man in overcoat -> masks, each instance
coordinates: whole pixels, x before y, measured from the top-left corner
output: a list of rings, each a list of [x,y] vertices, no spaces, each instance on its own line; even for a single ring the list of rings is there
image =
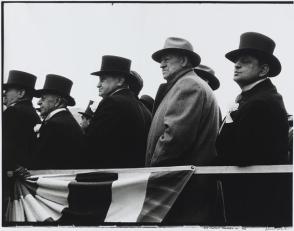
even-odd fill
[[[169,37],[165,43],[164,48],[154,53],[152,57],[155,61],[159,63],[162,70],[163,77],[167,82],[159,87],[155,100],[153,111],[153,118],[148,136],[145,166],[165,166],[188,165],[209,165],[216,155],[215,142],[219,126],[219,109],[212,90],[193,70],[200,62],[200,56],[194,52],[193,47],[187,40],[181,38]],[[166,218],[165,222],[171,223],[175,222],[184,223],[193,221],[198,224],[210,224],[214,219],[214,213],[216,204],[216,182],[212,179],[206,176],[193,177],[189,184],[181,195],[177,200],[173,208]]]
[[[167,83],[160,86],[155,101],[153,111],[154,115],[148,137],[146,157],[146,166],[192,165],[206,165],[216,156],[215,143],[219,124],[218,111],[219,109],[211,88],[198,76],[194,73],[193,68],[199,65],[200,61],[199,55],[193,51],[193,47],[187,40],[172,37],[167,39],[163,49],[154,53],[152,57],[155,61],[160,63],[163,76]]]
[[[102,57],[102,62],[100,71],[91,74],[99,76],[99,84],[98,82],[99,95],[103,98],[95,112],[92,120],[86,132],[86,139],[89,150],[89,167],[94,168],[120,168],[143,167],[144,163],[147,135],[150,122],[146,117],[141,104],[133,92],[129,88],[129,80],[133,77],[130,72],[131,60],[118,56],[106,55]]]
[[[278,75],[281,70],[281,65],[277,57],[273,55],[275,43],[272,39],[262,34],[253,32],[248,32],[241,35],[239,48],[226,54],[226,58],[235,63],[234,80],[239,86],[242,91],[236,100],[236,108],[227,115],[221,127],[220,133],[217,139],[218,164],[223,165],[236,165],[240,166],[287,164],[288,130],[287,115],[282,97],[277,91],[270,78]],[[224,197],[227,220],[229,225],[264,226],[269,226],[290,225],[292,218],[292,188],[291,181],[292,177],[284,174],[248,174],[246,175],[229,175],[223,177],[223,183]]]
[[[47,74],[43,89],[36,90],[35,96],[41,99],[38,102],[41,117],[44,118],[41,125],[37,126],[35,130],[38,138],[36,149],[34,153],[33,165],[33,169],[70,169],[83,168],[83,162],[85,161],[83,157],[85,150],[83,139],[83,133],[81,128],[70,112],[66,107],[75,105],[75,100],[70,94],[73,83],[70,79],[54,74]]]

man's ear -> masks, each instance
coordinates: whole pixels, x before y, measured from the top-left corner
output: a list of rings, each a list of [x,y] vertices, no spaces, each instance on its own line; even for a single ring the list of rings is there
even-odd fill
[[[18,94],[18,98],[21,99],[25,96],[26,92],[26,90],[24,89],[20,89]]]
[[[267,76],[269,72],[270,69],[268,64],[264,64],[261,66],[261,70],[259,74],[259,77],[263,78]]]
[[[125,77],[118,77],[118,86],[123,86],[123,84],[124,84],[126,80]]]
[[[187,66],[189,61],[188,62],[188,57],[184,56],[182,56],[181,59],[181,66],[183,67]]]

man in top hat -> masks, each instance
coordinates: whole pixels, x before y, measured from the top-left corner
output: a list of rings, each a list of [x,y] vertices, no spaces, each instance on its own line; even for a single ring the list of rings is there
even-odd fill
[[[38,104],[40,107],[40,113],[42,118],[44,118],[40,127],[35,129],[38,137],[36,149],[34,153],[33,169],[68,169],[83,168],[82,161],[83,163],[82,155],[85,150],[83,140],[83,133],[81,128],[70,112],[66,107],[75,105],[75,100],[70,94],[73,83],[71,80],[59,75],[51,74],[47,74],[43,89],[36,90],[35,96],[39,98]]]
[[[3,124],[2,122],[3,130],[3,170],[14,170],[20,166],[23,166],[29,168],[31,161],[31,157],[36,141],[36,137],[33,129],[36,124],[40,122],[40,120],[32,104],[32,99],[34,92],[35,83],[37,78],[32,74],[16,70],[10,70],[7,83],[3,84],[5,103],[7,108],[3,113]]]
[[[89,160],[90,167],[95,168],[113,168],[136,167],[140,167],[144,166],[144,161],[148,128],[148,122],[145,117],[139,102],[135,95],[129,88],[129,80],[133,77],[130,73],[131,60],[122,57],[107,55],[102,57],[102,62],[100,71],[92,73],[92,75],[98,75],[100,80],[98,84],[99,94],[103,99],[96,110],[92,121],[89,126],[86,133],[86,140],[89,147],[90,156]]]
[[[219,108],[211,88],[192,70],[200,64],[200,56],[194,52],[192,45],[186,40],[181,38],[169,37],[166,41],[163,49],[156,52],[152,55],[153,60],[159,63],[162,70],[162,74],[167,83],[161,84],[156,96],[153,111],[154,115],[148,137],[146,156],[146,166],[206,165],[209,165],[216,155],[215,142],[219,126]],[[209,182],[200,177],[192,184],[198,187],[194,191],[194,195],[189,197],[193,201],[187,201],[184,195],[182,200],[178,200],[176,207],[176,214],[169,214],[168,221],[188,222],[192,217],[196,223],[203,224],[209,221],[212,217],[213,205],[215,197],[210,197],[213,193],[210,186],[215,187]],[[191,203],[197,205],[191,210]],[[186,193],[192,192],[193,190],[187,190]],[[189,212],[185,208],[190,207]],[[185,210],[185,213],[179,211]]]
[[[281,65],[277,57],[273,55],[275,43],[272,39],[262,34],[253,32],[248,32],[241,35],[239,49],[234,50],[226,54],[225,57],[235,64],[234,81],[238,84],[242,91],[236,100],[238,107],[227,115],[223,123],[216,143],[218,152],[219,164],[224,165],[236,165],[240,166],[257,165],[268,165],[283,164],[287,163],[288,131],[287,113],[283,101],[282,97],[277,91],[276,87],[271,82],[270,78],[277,76],[281,70]],[[291,195],[291,179],[282,174],[277,175],[265,174],[256,175],[248,174],[239,176],[227,176],[223,178],[224,197],[228,222],[233,225],[258,225],[263,226],[290,225],[292,219],[291,206],[292,208]]]
[[[13,191],[9,188],[12,187],[13,183],[7,176],[7,171],[14,171],[14,175],[22,178],[28,176],[29,174],[26,168],[31,168],[30,164],[32,160],[32,155],[36,142],[36,137],[33,129],[36,124],[40,122],[40,120],[32,104],[32,96],[34,92],[35,83],[37,78],[32,74],[16,70],[10,70],[7,83],[3,84],[3,88],[4,92],[3,96],[3,100],[7,108],[2,114],[2,189],[3,187],[2,196],[2,214],[5,214],[7,205],[9,192]]]
[[[91,100],[90,100],[88,105],[85,111],[83,112],[77,112],[82,115],[81,116],[82,122],[81,120],[80,125],[84,132],[85,132],[89,125],[93,117],[94,113],[91,108],[90,106],[95,102]]]

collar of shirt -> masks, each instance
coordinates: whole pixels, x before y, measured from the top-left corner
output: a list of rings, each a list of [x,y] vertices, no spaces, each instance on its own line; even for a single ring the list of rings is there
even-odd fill
[[[62,111],[66,111],[66,108],[59,108],[57,109],[56,109],[53,111],[49,113],[49,115],[43,120],[45,121],[49,120],[51,118],[56,114]]]
[[[266,78],[262,79],[247,85],[242,88],[242,92],[245,92],[250,90],[258,84],[268,79],[269,78]]]

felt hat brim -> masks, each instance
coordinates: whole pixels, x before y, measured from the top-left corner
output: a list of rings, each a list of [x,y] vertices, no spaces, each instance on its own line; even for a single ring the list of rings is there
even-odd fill
[[[161,61],[161,57],[169,53],[178,53],[187,55],[190,59],[191,62],[194,68],[200,64],[201,60],[200,56],[196,53],[192,51],[186,49],[174,48],[165,48],[160,50],[152,54],[152,59],[157,62],[160,63]]]
[[[198,69],[194,69],[194,70],[198,76],[202,78],[207,79],[209,85],[212,89],[213,90],[217,90],[219,88],[220,84],[220,83],[217,77],[210,73],[209,72]]]

